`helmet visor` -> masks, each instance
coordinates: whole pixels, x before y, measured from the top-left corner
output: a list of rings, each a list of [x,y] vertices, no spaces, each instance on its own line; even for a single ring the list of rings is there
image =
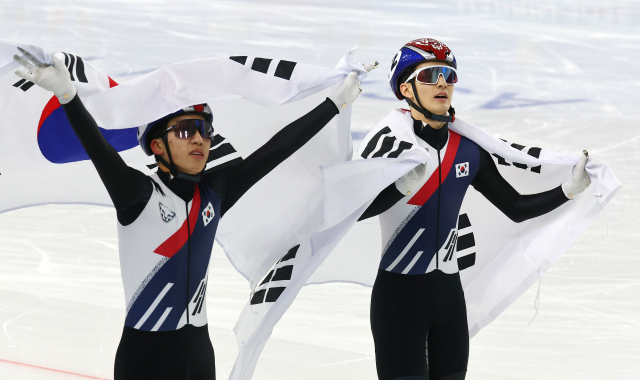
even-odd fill
[[[213,135],[213,127],[208,121],[199,119],[185,119],[187,120],[182,120],[172,126],[168,127],[165,131],[166,132],[173,130],[176,138],[183,139],[189,139],[193,137],[197,131],[204,140],[210,140]]]
[[[452,85],[458,82],[457,71],[453,68],[449,66],[428,66],[419,69],[412,73],[405,82],[406,83],[415,78],[419,82],[425,84],[437,84],[439,76],[442,76],[446,83]]]

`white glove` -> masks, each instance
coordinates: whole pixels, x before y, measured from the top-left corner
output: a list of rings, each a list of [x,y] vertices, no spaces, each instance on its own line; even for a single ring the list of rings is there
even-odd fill
[[[33,82],[40,87],[55,94],[58,98],[61,104],[65,104],[71,101],[78,92],[71,81],[70,74],[62,60],[54,55],[52,57],[54,64],[50,65],[41,62],[34,56],[25,50],[18,47],[18,49],[28,60],[28,61],[16,55],[12,58],[29,71],[16,70],[15,74],[22,78]]]
[[[367,73],[375,69],[379,66],[379,64],[376,60],[375,62],[367,65],[362,64],[364,68]]]
[[[420,164],[397,180],[395,183],[396,187],[402,194],[406,195],[410,195],[423,181],[427,171],[427,166],[425,162],[424,164]]]
[[[354,70],[344,79],[340,87],[331,95],[329,97],[334,103],[339,110],[354,102],[362,91],[359,86],[362,82],[357,80],[358,71]],[[367,65],[363,65],[364,69],[368,72],[378,67],[378,62]]]
[[[563,191],[565,195],[568,199],[574,199],[575,195],[577,195],[582,192],[591,184],[591,180],[585,169],[586,164],[588,159],[588,153],[585,149],[578,163],[573,168],[571,177],[561,185]]]

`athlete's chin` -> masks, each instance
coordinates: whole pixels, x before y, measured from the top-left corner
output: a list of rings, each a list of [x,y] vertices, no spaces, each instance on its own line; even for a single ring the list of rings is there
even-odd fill
[[[433,104],[431,108],[427,108],[428,110],[437,115],[447,115],[447,113],[449,109],[449,105],[447,104],[443,104],[439,103],[441,104]]]
[[[449,110],[449,106],[451,106],[451,102],[446,99],[435,99],[431,102],[429,102],[427,109],[437,115],[446,115]]]
[[[196,168],[193,168],[191,173],[188,173],[194,175],[201,173],[204,169],[205,165],[202,165]]]

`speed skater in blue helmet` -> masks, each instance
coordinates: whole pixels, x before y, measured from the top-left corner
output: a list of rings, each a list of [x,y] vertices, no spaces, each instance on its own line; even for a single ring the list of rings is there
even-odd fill
[[[209,106],[205,103],[186,107],[155,121],[142,125],[138,127],[138,138],[140,146],[147,155],[154,155],[160,167],[170,172],[173,176],[197,182],[199,181],[207,161],[211,138],[213,134],[213,115]]]
[[[155,155],[160,169],[149,175],[128,165],[103,136],[95,120],[85,107],[71,79],[70,72],[59,57],[53,56],[53,65],[45,64],[26,51],[20,51],[24,58],[16,55],[14,59],[28,71],[18,71],[17,75],[56,95],[73,130],[95,167],[115,208],[118,221],[118,246],[127,310],[122,337],[115,356],[114,380],[201,379],[215,379],[215,354],[208,334],[206,296],[210,258],[220,220],[256,184],[320,133],[343,108],[354,102],[360,93],[358,71],[351,71],[334,92],[308,112],[282,127],[266,142],[245,157],[212,166],[211,171],[203,172],[209,155],[213,132],[211,110],[203,104],[185,108],[139,128],[138,136],[141,147],[147,155]],[[282,184],[273,191],[286,190]],[[265,222],[273,219],[265,215]]]
[[[446,45],[434,39],[428,38],[420,38],[412,41],[403,46],[393,58],[389,75],[389,84],[396,97],[401,100],[405,99],[413,109],[428,119],[441,122],[452,122],[455,118],[455,111],[451,104],[451,98],[453,90],[453,84],[457,82],[457,63],[454,55]],[[426,88],[422,85],[434,85],[438,87],[440,83],[440,88],[434,88],[431,94],[423,94],[421,102],[419,93],[424,91],[418,91],[418,86]],[[446,87],[450,87],[448,92]]]

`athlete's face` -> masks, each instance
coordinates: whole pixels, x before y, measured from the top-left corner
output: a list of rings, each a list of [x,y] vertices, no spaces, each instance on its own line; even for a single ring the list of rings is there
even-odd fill
[[[425,84],[415,81],[416,88],[420,102],[425,108],[434,114],[441,115],[446,115],[451,105],[454,85],[447,84],[443,77],[439,76],[437,84]],[[410,83],[400,84],[400,91],[405,97],[416,103],[415,95],[412,87]],[[446,65],[446,63],[434,61],[420,63],[414,71],[424,67],[433,66],[439,66]],[[415,111],[411,115],[418,119],[424,119],[424,117],[418,118],[415,116],[423,116]],[[428,123],[433,126],[434,123]]]
[[[187,139],[179,139],[172,130],[167,133],[167,138],[173,162],[178,171],[188,174],[194,175],[200,173],[204,168],[208,157],[211,140],[203,139],[198,131],[191,137]],[[151,141],[151,148],[154,153],[161,156],[168,162],[170,162],[162,137]],[[196,114],[191,114],[187,115],[181,115],[171,118],[166,125],[170,127],[182,120],[191,119],[198,119],[205,120],[203,116]],[[160,168],[165,171],[170,171],[159,163]]]

